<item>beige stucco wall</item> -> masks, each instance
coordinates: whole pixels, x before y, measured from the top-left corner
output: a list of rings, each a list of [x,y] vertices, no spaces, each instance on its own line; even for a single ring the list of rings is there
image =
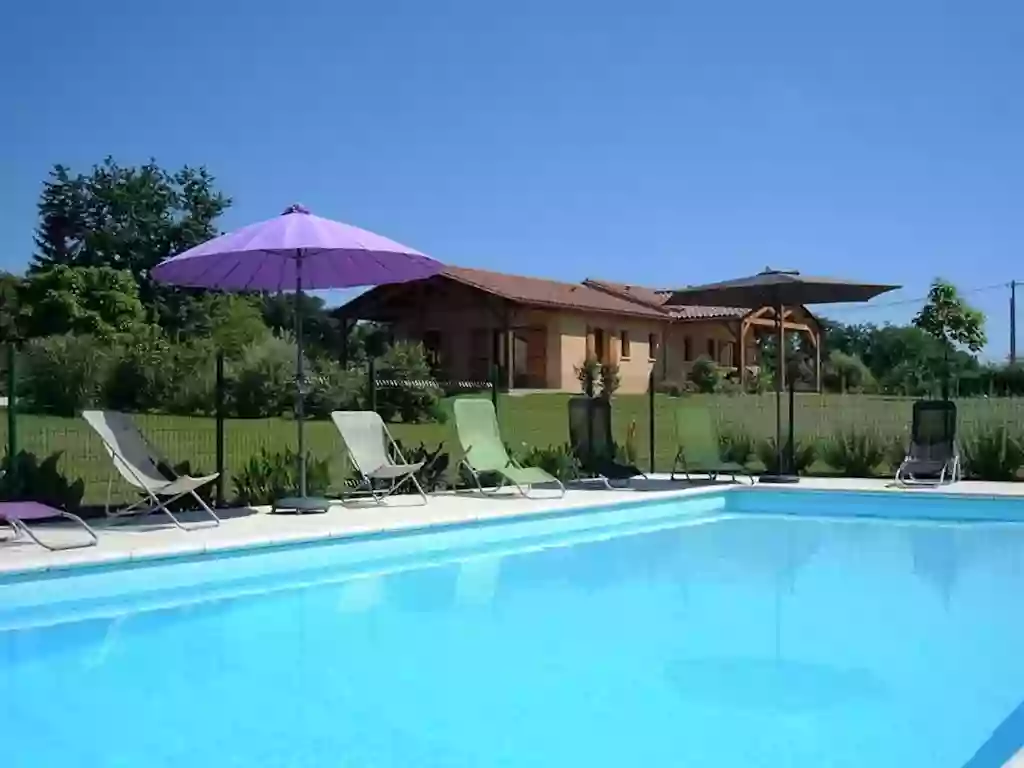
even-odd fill
[[[576,391],[579,387],[574,369],[586,358],[589,333],[598,328],[604,331],[607,342],[607,356],[618,363],[620,376],[620,392],[624,394],[644,393],[647,389],[649,374],[655,362],[652,358],[660,354],[660,350],[656,348],[652,357],[649,335],[656,335],[657,348],[661,346],[666,324],[659,321],[602,314],[562,313],[559,319],[561,338],[561,390]],[[627,333],[629,341],[629,357],[623,357],[622,338],[623,330]]]

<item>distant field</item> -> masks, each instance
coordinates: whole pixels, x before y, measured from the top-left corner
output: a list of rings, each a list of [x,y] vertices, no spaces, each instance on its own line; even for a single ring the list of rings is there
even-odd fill
[[[840,429],[869,429],[891,438],[908,434],[912,399],[868,396],[799,394],[794,416],[799,437],[827,437]],[[81,420],[19,413],[18,418],[18,446],[42,456],[62,450],[62,470],[71,478],[82,477],[86,482],[86,503],[102,503],[110,464],[100,444]],[[545,446],[567,442],[566,408],[567,394],[501,396],[499,413],[503,434],[511,445]],[[172,461],[190,460],[195,468],[210,473],[216,465],[214,419],[139,414],[137,422],[151,440]],[[263,447],[273,450],[296,446],[295,423],[287,419],[232,420],[226,423],[227,495],[231,495],[230,475]],[[709,406],[726,429],[742,430],[759,439],[774,434],[775,412],[774,396],[690,396],[686,402]],[[1024,433],[1024,399],[978,399],[958,401],[962,433],[967,433],[984,423],[1008,423]],[[649,416],[647,396],[621,396],[614,399],[614,427],[618,442],[624,442],[631,420],[637,423],[637,446],[642,468],[649,467]],[[673,410],[682,401],[659,394],[655,402],[655,467],[667,472],[675,453]],[[334,481],[340,481],[347,472],[340,440],[331,422],[317,421],[307,423],[307,446],[314,454],[330,460]],[[393,434],[402,442],[435,446],[444,441],[447,450],[458,452],[453,423],[444,424],[392,425]],[[7,445],[7,414],[0,411],[0,445]],[[115,482],[119,497],[128,490]]]

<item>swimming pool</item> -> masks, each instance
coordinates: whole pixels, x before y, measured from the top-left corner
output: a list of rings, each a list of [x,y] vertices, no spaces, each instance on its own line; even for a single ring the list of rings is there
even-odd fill
[[[537,519],[238,554],[0,578],[0,717],[4,766],[289,766],[724,766],[906,766],[996,768],[1024,741],[1015,711],[1024,699],[1024,660],[1021,656],[1024,526],[1014,522],[1020,502],[946,497],[754,489]]]

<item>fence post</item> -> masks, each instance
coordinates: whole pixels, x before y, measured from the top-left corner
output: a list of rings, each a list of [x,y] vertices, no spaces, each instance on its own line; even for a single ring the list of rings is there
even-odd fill
[[[222,508],[225,504],[225,491],[224,487],[225,469],[225,384],[224,356],[223,351],[218,351],[216,355],[215,402],[215,426],[216,470],[218,474],[216,482],[216,505]]]
[[[492,402],[496,415],[498,411],[498,400],[499,402],[498,394],[499,372],[497,365],[491,365],[491,394]]]
[[[7,388],[8,394],[7,415],[8,437],[7,445],[8,467],[7,471],[11,476],[10,481],[16,480],[13,476],[16,470],[17,463],[13,460],[17,452],[17,442],[16,395],[17,385],[16,362],[17,357],[15,345],[11,343],[6,346],[7,366]]]
[[[368,402],[369,410],[376,412],[377,408],[377,395],[376,372],[375,358],[371,355],[368,362]]]
[[[651,475],[655,472],[655,451],[656,447],[655,428],[655,389],[654,372],[652,367],[649,377],[648,395],[649,417],[649,462]]]

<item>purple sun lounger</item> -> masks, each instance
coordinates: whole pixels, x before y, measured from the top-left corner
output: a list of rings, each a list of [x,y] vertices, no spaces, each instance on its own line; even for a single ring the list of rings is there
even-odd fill
[[[51,551],[81,548],[95,545],[99,542],[94,530],[77,515],[33,501],[18,501],[16,502],[0,502],[0,523],[5,524],[13,530],[14,534],[8,541],[17,539],[24,535],[39,545]],[[73,521],[88,534],[89,540],[60,545],[54,545],[40,539],[32,529],[27,525],[26,521],[38,521],[60,517]]]

